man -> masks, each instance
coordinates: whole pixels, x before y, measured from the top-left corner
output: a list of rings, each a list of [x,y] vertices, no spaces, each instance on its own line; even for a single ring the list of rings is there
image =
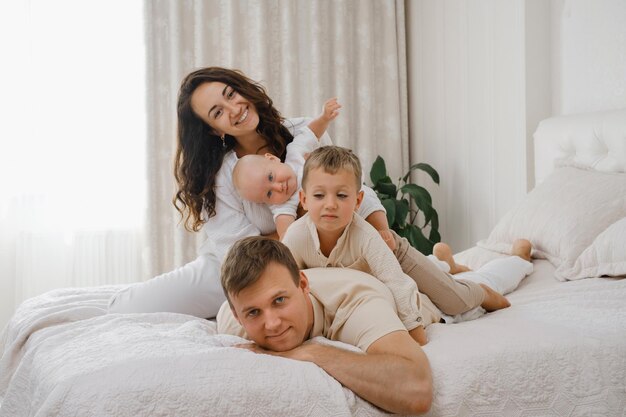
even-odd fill
[[[307,275],[299,270],[289,249],[279,241],[257,236],[243,239],[234,244],[227,255],[222,267],[222,284],[230,308],[224,304],[218,314],[218,331],[246,337],[255,343],[243,346],[255,352],[315,363],[353,392],[374,404],[393,413],[408,414],[424,413],[429,410],[432,399],[432,379],[428,360],[418,344],[411,338],[397,315],[392,295],[382,283],[362,272],[347,269],[331,275],[332,269],[311,270],[310,275],[316,275],[315,285],[311,289]],[[302,344],[316,335],[360,347],[366,354],[318,344]]]

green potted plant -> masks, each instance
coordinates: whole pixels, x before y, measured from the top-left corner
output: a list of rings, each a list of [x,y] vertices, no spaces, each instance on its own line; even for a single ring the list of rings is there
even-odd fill
[[[425,188],[413,183],[409,182],[410,173],[416,169],[427,173],[435,183],[439,185],[439,176],[436,170],[426,163],[418,163],[411,166],[408,172],[395,183],[391,179],[388,175],[384,159],[379,155],[371,167],[370,176],[374,189],[386,210],[389,226],[401,236],[407,238],[411,245],[425,255],[431,254],[434,244],[441,240],[439,232],[438,214],[432,206],[432,199],[430,194]],[[417,224],[419,211],[423,213],[423,225]],[[427,237],[424,229],[430,225],[430,230]]]

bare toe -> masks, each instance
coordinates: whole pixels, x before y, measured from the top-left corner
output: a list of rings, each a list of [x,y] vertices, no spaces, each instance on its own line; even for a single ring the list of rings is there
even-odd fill
[[[445,243],[441,242],[437,243],[433,246],[433,255],[439,259],[440,260],[448,262],[451,258],[452,260],[452,251],[450,247],[450,246]]]

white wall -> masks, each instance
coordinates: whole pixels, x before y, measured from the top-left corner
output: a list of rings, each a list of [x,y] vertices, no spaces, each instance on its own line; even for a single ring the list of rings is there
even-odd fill
[[[539,121],[552,115],[626,107],[626,0],[406,0],[408,37],[410,149],[411,162],[429,162],[440,172],[441,187],[433,187],[426,178],[419,176],[418,181],[433,193],[435,208],[439,211],[442,239],[450,243],[455,251],[466,249],[487,236],[497,221],[534,186],[532,135]]]
[[[554,114],[552,110],[553,85],[552,70],[553,65],[551,35],[551,3],[544,0],[525,0],[525,63],[526,95],[525,99],[526,109],[526,140],[527,170],[526,175],[527,191],[533,188],[535,183],[534,168],[534,149],[532,136],[540,121]]]
[[[511,202],[519,200],[527,190],[526,165],[526,113],[524,1],[520,0],[419,0],[407,1],[409,78],[410,150],[411,162],[430,162],[440,173],[441,183],[437,190],[419,177],[418,181],[433,192],[434,206],[439,211],[442,239],[450,243],[455,251],[465,249],[486,236],[496,222],[510,207]]]
[[[552,0],[553,58],[553,75],[554,93],[553,108],[554,114],[568,114],[611,109],[626,108],[626,0]]]

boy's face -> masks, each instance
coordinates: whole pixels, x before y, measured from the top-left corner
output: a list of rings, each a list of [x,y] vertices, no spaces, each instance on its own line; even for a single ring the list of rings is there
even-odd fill
[[[363,196],[363,192],[357,189],[354,173],[345,169],[340,169],[334,174],[327,173],[321,167],[309,171],[306,188],[300,191],[300,200],[303,208],[307,210],[319,233],[342,233],[352,218],[353,212],[360,206]]]
[[[290,350],[300,345],[308,338],[313,326],[312,307],[308,296],[309,286],[306,276],[300,271],[300,285],[296,286],[288,269],[283,265],[273,262],[268,265],[255,283],[245,288],[236,295],[231,295],[232,311],[235,317],[244,328],[249,338],[258,345],[266,349],[279,352]]]
[[[285,203],[298,189],[298,183],[296,174],[290,166],[281,162],[279,158],[271,154],[267,153],[263,158],[255,159],[247,162],[238,172],[237,183],[240,185],[239,192],[242,198],[248,201],[273,205]]]

